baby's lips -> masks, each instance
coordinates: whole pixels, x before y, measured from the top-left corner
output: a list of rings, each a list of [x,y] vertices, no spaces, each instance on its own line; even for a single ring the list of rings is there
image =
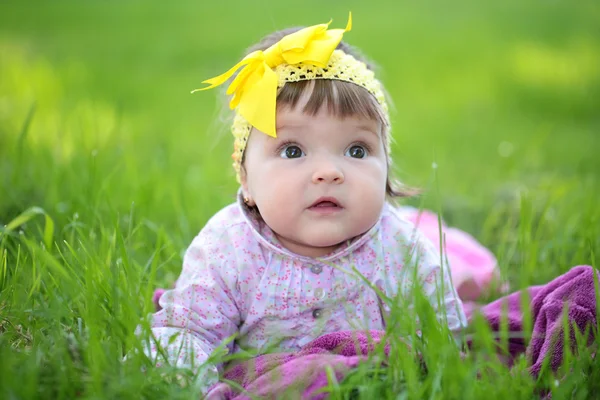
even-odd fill
[[[342,208],[343,208],[341,204],[337,198],[329,196],[324,196],[326,197],[321,197],[311,204],[309,207],[310,208],[318,206],[321,203],[332,203],[332,206],[336,206]]]

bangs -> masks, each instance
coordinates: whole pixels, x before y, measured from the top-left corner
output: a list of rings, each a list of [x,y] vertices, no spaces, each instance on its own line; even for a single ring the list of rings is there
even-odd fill
[[[288,107],[294,110],[302,97],[310,90],[310,96],[302,112],[308,115],[314,116],[325,106],[332,115],[341,119],[354,116],[377,121],[384,127],[388,126],[387,119],[381,107],[373,95],[364,88],[356,84],[339,80],[323,79],[310,80],[286,83],[279,92],[277,98],[277,109]]]

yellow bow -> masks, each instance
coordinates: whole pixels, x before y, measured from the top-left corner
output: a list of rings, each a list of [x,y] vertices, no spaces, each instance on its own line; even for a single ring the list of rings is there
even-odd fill
[[[285,63],[291,65],[303,63],[325,68],[333,52],[342,39],[344,33],[350,31],[352,26],[351,12],[346,28],[327,30],[330,23],[317,25],[305,28],[286,36],[263,52],[259,50],[249,54],[240,62],[223,74],[204,81],[209,87],[197,89],[192,92],[210,89],[225,83],[239,68],[244,67],[236,77],[228,88],[227,95],[233,94],[230,104],[231,109],[238,108],[238,112],[254,127],[272,137],[276,137],[276,102],[278,82],[277,74],[272,70],[278,65]]]

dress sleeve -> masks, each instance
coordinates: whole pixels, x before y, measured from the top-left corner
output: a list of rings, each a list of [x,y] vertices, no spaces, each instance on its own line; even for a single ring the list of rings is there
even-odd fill
[[[416,279],[420,285],[424,294],[429,301],[435,312],[439,321],[447,324],[449,328],[453,333],[457,333],[467,326],[467,322],[462,303],[453,284],[449,267],[447,262],[440,257],[440,253],[431,241],[415,231],[412,241],[413,253],[412,251],[413,264],[416,268]]]
[[[164,293],[159,302],[162,310],[154,314],[151,323],[152,334],[154,338],[149,344],[146,353],[155,361],[157,366],[167,363],[173,366],[190,369],[196,374],[213,352],[223,341],[236,333],[241,321],[234,289],[236,285],[235,265],[227,265],[235,263],[234,257],[228,256],[228,252],[223,250],[227,245],[227,237],[221,237],[216,240],[208,233],[201,232],[194,240],[185,253],[182,272],[177,281],[175,288]],[[212,365],[202,371],[198,384],[204,391],[217,381],[221,365]],[[232,352],[233,340],[227,344],[228,351]]]

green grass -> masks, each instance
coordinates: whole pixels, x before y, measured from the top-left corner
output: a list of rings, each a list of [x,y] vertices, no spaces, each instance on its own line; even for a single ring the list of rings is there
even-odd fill
[[[332,16],[334,27],[344,27],[349,9],[353,12],[354,30],[345,37],[380,65],[380,76],[394,100],[393,128],[396,141],[393,151],[398,176],[408,184],[424,188],[424,196],[406,202],[440,211],[449,223],[472,233],[497,255],[502,272],[514,289],[545,282],[578,264],[595,265],[600,246],[600,156],[600,8],[595,1],[567,2],[412,2],[387,0],[335,2],[229,2],[183,1],[175,3],[132,1],[1,2],[0,7],[0,226],[0,306],[0,398],[190,398],[193,389],[170,383],[170,375],[148,367],[147,360],[134,354],[124,363],[123,355],[140,347],[134,331],[141,318],[152,310],[150,299],[153,288],[170,284],[178,275],[183,251],[208,218],[234,198],[236,187],[230,163],[231,143],[226,126],[219,122],[223,102],[212,93],[188,94],[203,81],[234,64],[247,46],[274,29],[325,22]],[[590,365],[589,355],[569,359],[559,387],[549,375],[536,382],[526,376],[523,361],[512,372],[484,357],[486,350],[464,361],[433,329],[425,332],[430,344],[423,349],[429,368],[424,376],[410,354],[399,354],[387,369],[364,367],[334,389],[340,396],[399,398],[531,398],[543,388],[552,387],[556,398],[586,398],[599,380],[600,368]]]

